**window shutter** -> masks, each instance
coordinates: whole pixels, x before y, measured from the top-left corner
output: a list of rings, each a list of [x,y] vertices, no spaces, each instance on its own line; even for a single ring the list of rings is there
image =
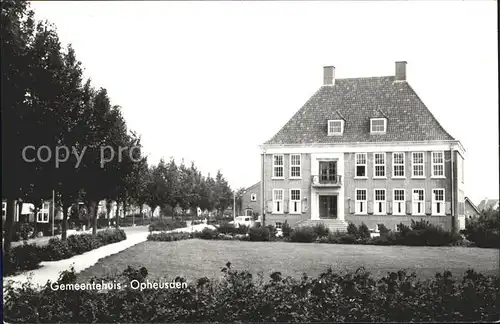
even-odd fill
[[[425,202],[425,207],[427,216],[428,215],[432,215],[432,207],[433,203],[431,202]]]
[[[387,214],[392,214],[393,212],[393,206],[392,202],[387,202],[386,204],[386,208]]]
[[[412,201],[406,201],[406,213],[409,215],[413,214],[412,213]]]
[[[273,208],[273,204],[272,200],[268,200],[267,203],[267,211],[268,213],[272,213]]]
[[[302,213],[306,213],[307,211],[307,200],[303,200],[301,204],[302,212]]]
[[[289,200],[284,200],[284,204],[283,208],[284,206],[283,212],[285,213],[289,213],[289,208],[290,204]]]
[[[367,205],[367,210],[368,214],[373,214],[373,202],[372,200],[368,200],[367,203],[368,207]]]
[[[355,201],[351,199],[349,202],[349,209],[351,210],[349,210],[351,214],[354,214],[355,212]]]
[[[451,215],[451,202],[446,202],[445,205],[445,211],[446,215]]]

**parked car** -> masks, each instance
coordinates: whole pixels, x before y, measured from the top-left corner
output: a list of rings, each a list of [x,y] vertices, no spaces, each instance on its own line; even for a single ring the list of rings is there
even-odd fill
[[[255,222],[252,216],[240,216],[236,217],[235,221],[228,222],[235,225],[235,227],[240,227],[238,226],[243,225],[249,227],[253,227],[255,223]]]

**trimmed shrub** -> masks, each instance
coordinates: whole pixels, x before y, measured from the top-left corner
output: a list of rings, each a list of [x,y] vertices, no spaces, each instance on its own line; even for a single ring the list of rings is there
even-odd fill
[[[218,228],[218,231],[221,233],[228,234],[232,234],[236,232],[236,229],[234,225],[226,221],[222,221],[224,222],[221,222]]]
[[[192,237],[190,233],[170,233],[163,232],[159,233],[150,233],[147,238],[147,240],[152,241],[168,241],[166,242],[173,241],[177,241],[182,240],[189,239]]]
[[[71,251],[73,251],[76,255],[81,254],[99,247],[102,245],[99,239],[91,234],[80,234],[78,235],[71,235],[67,237],[67,243]]]
[[[389,230],[384,224],[378,224],[378,229],[379,231],[381,236],[385,235],[390,232],[390,228]]]
[[[268,227],[261,227],[257,228],[251,228],[249,231],[249,240],[252,241],[270,241],[272,237],[271,238],[271,233]]]
[[[271,240],[275,239],[277,234],[277,230],[275,226],[271,225],[267,225],[266,227],[268,228]]]
[[[328,228],[322,223],[315,225],[314,228],[313,228],[316,234],[319,238],[328,236],[329,232],[329,228]]]
[[[19,238],[23,240],[27,240],[30,238],[30,234],[34,232],[34,227],[27,223],[21,223],[19,226]]]
[[[249,226],[243,225],[239,225],[239,227],[234,230],[233,234],[241,234],[239,235],[247,234],[249,230]]]
[[[2,265],[3,271],[3,275],[6,276],[14,274],[18,271],[32,270],[38,268],[39,263],[42,261],[42,256],[41,249],[35,244],[27,244],[25,241],[24,244],[11,248],[10,252],[4,255]]]
[[[103,246],[104,245],[115,243],[126,239],[126,234],[123,229],[106,229],[101,231],[97,232],[97,238]]]
[[[370,238],[370,231],[366,224],[362,223],[358,228],[358,237],[361,238]]]
[[[291,235],[292,231],[293,231],[291,226],[290,226],[286,220],[285,221],[282,226],[282,233],[284,238],[289,238]]]
[[[52,261],[67,259],[77,254],[73,251],[72,251],[67,241],[63,241],[58,238],[51,238],[46,246],[43,247],[43,256],[44,260]]]
[[[358,229],[355,224],[351,223],[349,223],[347,229],[347,233],[351,235],[357,236],[358,234]]]
[[[206,227],[201,232],[197,232],[193,233],[193,236],[196,238],[212,240],[213,239],[217,239],[219,232],[216,230]]]
[[[148,228],[150,232],[153,231],[166,231],[174,229],[173,225],[171,220],[163,219],[157,219],[159,220],[154,220],[149,226]]]
[[[303,227],[299,227],[295,229],[292,233],[289,239],[293,242],[309,243],[317,241],[318,236],[315,227],[312,227],[307,226]]]

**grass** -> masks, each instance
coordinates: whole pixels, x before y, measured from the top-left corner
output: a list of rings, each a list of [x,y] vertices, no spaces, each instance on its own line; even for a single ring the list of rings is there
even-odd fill
[[[120,273],[129,265],[137,267],[144,266],[148,269],[150,279],[159,278],[174,278],[181,275],[189,280],[203,277],[218,278],[221,274],[221,269],[228,261],[232,263],[232,269],[249,270],[256,276],[261,271],[266,278],[274,271],[280,271],[284,275],[290,275],[299,279],[305,271],[309,276],[314,276],[324,271],[330,265],[336,270],[354,269],[363,266],[378,277],[387,273],[405,268],[416,272],[420,278],[431,278],[439,271],[450,270],[454,276],[462,276],[467,269],[471,268],[485,274],[499,274],[499,252],[495,249],[468,248],[462,247],[427,247],[381,246],[299,243],[267,242],[216,241],[194,239],[174,242],[144,242],[123,251],[100,260],[97,264],[81,272],[78,277],[80,282],[86,282],[93,276],[101,277]]]

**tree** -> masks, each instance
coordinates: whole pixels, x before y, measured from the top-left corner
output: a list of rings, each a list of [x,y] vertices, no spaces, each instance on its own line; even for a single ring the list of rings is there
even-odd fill
[[[218,170],[215,181],[215,207],[223,214],[228,207],[232,205],[232,200],[233,196],[231,188],[229,186],[227,180],[223,176],[220,170]]]

